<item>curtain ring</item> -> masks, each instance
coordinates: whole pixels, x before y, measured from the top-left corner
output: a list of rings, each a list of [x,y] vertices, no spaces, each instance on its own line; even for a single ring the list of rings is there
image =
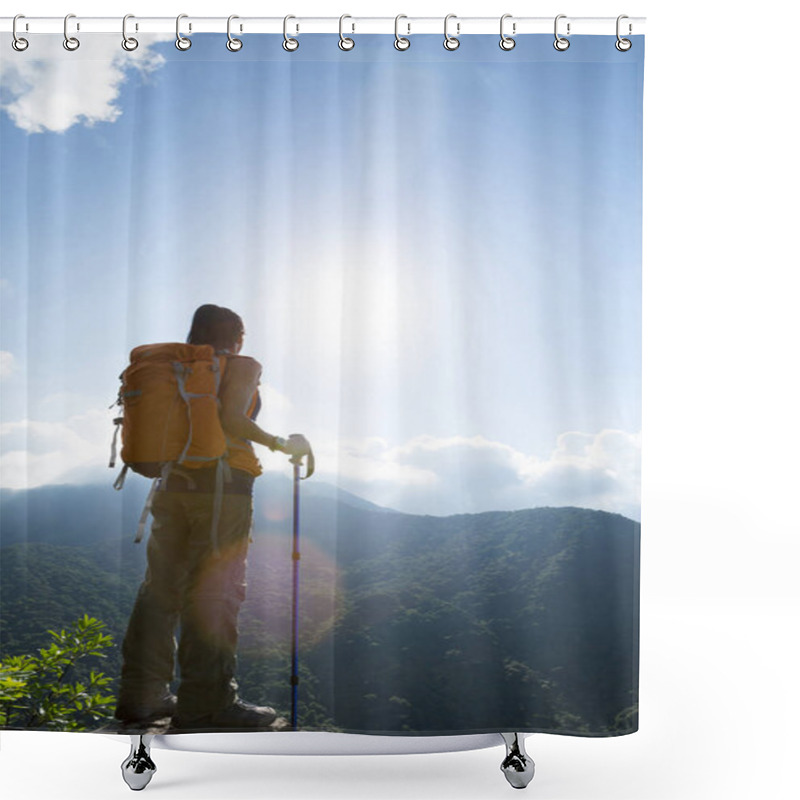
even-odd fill
[[[406,51],[411,45],[410,39],[399,35],[399,19],[408,19],[406,15],[400,14],[395,19],[395,38],[394,47],[399,51]],[[410,24],[407,22],[408,34],[410,34]]]
[[[77,16],[74,14],[67,14],[64,20],[64,36],[63,47],[70,52],[77,50],[80,45],[80,41],[75,37],[68,36],[68,20]]]
[[[568,39],[560,36],[558,30],[558,24],[560,19],[566,19],[568,15],[560,14],[555,17],[554,28],[555,39],[554,44],[555,49],[561,52],[565,51],[569,48],[570,44]],[[570,24],[568,21],[567,26],[567,36],[570,32]]]
[[[288,20],[297,18],[292,15],[288,15],[284,18],[283,31],[284,40],[282,44],[284,50],[288,52],[293,52],[299,48],[299,39],[288,36]]]
[[[231,21],[240,18],[236,15],[232,15],[228,17],[227,28],[227,35],[228,39],[226,43],[227,49],[232,52],[237,52],[242,49],[243,44],[242,40],[232,36],[231,31]]]
[[[25,18],[25,16],[20,14],[13,17],[12,30],[13,37],[12,42],[12,46],[15,51],[21,52],[27,49],[29,45],[28,40],[17,35],[17,20]]]
[[[180,25],[181,19],[188,18],[188,14],[179,14],[176,20],[176,39],[175,44],[176,48],[182,51],[188,50],[192,45],[191,39],[182,36],[180,30]]]
[[[444,24],[444,39],[443,46],[449,51],[455,51],[460,46],[460,42],[458,38],[449,35],[448,30],[448,23],[450,19],[457,18],[457,14],[449,14],[445,17]],[[457,33],[459,27],[457,25]]]
[[[621,52],[625,52],[631,49],[632,45],[631,40],[620,36],[620,23],[622,19],[628,19],[628,15],[621,15],[617,18],[616,27],[616,34],[617,40],[615,44],[616,49]],[[629,35],[632,29],[632,27],[629,23]]]
[[[138,47],[139,43],[136,38],[128,36],[126,28],[128,19],[134,18],[133,14],[128,14],[123,17],[122,26],[122,48],[129,52],[136,50]]]
[[[341,50],[345,51],[349,51],[353,49],[355,45],[353,38],[345,37],[343,33],[343,23],[345,19],[352,19],[351,15],[345,14],[340,17],[339,24],[339,40],[338,45]],[[353,25],[353,31],[354,29],[354,23]]]
[[[502,50],[509,51],[515,47],[516,43],[515,39],[511,36],[506,35],[504,31],[504,24],[506,19],[512,18],[512,14],[504,14],[500,20],[500,40],[499,45]],[[515,33],[515,24],[513,27]]]

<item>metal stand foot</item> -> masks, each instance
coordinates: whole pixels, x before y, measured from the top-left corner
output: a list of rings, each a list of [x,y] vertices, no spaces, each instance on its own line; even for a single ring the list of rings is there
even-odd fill
[[[131,751],[128,757],[121,765],[123,778],[129,787],[136,792],[145,788],[149,783],[157,768],[150,756],[150,745],[154,735],[131,735]]]
[[[516,733],[502,733],[506,748],[507,754],[500,767],[507,780],[512,787],[518,789],[526,788],[535,775],[535,764],[525,750],[523,735]]]

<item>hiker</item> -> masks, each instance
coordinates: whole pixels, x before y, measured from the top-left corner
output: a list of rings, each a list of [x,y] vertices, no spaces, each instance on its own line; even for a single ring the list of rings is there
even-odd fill
[[[128,725],[172,717],[172,728],[189,731],[240,730],[277,730],[283,722],[272,708],[252,705],[238,698],[235,675],[239,609],[245,597],[245,566],[251,528],[253,482],[262,471],[251,442],[297,458],[311,452],[306,439],[296,434],[285,440],[266,432],[255,422],[260,406],[258,387],[262,368],[256,360],[240,355],[245,330],[241,318],[230,309],[205,304],[195,311],[187,341],[188,345],[209,345],[224,364],[218,386],[218,414],[227,450],[225,458],[187,468],[174,461],[165,466],[152,494],[152,526],[147,548],[147,572],[136,599],[122,647],[122,668],[116,717]],[[176,698],[171,692],[175,658],[175,630],[180,629],[177,653],[181,676]],[[155,345],[151,348],[182,347],[186,345]]]

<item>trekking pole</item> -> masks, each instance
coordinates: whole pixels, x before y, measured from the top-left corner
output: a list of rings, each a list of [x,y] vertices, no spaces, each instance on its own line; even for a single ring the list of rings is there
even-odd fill
[[[292,642],[291,665],[291,729],[297,732],[297,707],[299,676],[299,567],[300,556],[299,547],[299,492],[301,457],[294,456],[291,460],[294,472],[293,489],[293,547],[292,552],[293,568],[292,589],[293,593],[292,616]]]
[[[312,475],[315,468],[314,455],[304,437],[294,434],[289,437],[290,441],[295,437],[302,439],[304,451],[291,457],[290,462],[293,466],[293,538],[292,559],[293,565],[292,588],[293,593],[292,608],[292,632],[291,675],[290,679],[291,689],[291,730],[297,731],[298,725],[299,646],[299,563],[300,559],[299,540],[299,490],[300,480],[306,479]],[[301,478],[300,469],[303,458],[307,458],[305,476]]]

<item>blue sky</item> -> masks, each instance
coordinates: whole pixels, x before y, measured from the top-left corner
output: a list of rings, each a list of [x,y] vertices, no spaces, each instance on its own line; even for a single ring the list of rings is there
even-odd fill
[[[248,332],[245,351],[264,363],[265,427],[274,433],[305,432],[317,447],[321,477],[384,504],[424,514],[546,505],[585,505],[637,516],[640,415],[641,95],[643,40],[630,53],[618,54],[610,37],[577,37],[567,53],[556,53],[549,37],[527,37],[512,53],[501,52],[494,36],[468,37],[456,53],[445,52],[439,37],[417,37],[408,53],[395,52],[389,36],[361,36],[350,54],[338,50],[335,36],[308,35],[294,55],[280,49],[280,36],[247,37],[241,53],[230,54],[217,35],[202,35],[182,54],[168,41],[143,43],[133,58],[119,47],[118,37],[93,37],[75,54],[61,50],[59,37],[21,54],[3,50],[0,169],[0,233],[2,237],[2,482],[8,488],[103,479],[118,375],[135,344],[184,339],[193,308],[208,301],[232,307],[243,316]],[[284,470],[283,461],[263,453],[265,468]]]

